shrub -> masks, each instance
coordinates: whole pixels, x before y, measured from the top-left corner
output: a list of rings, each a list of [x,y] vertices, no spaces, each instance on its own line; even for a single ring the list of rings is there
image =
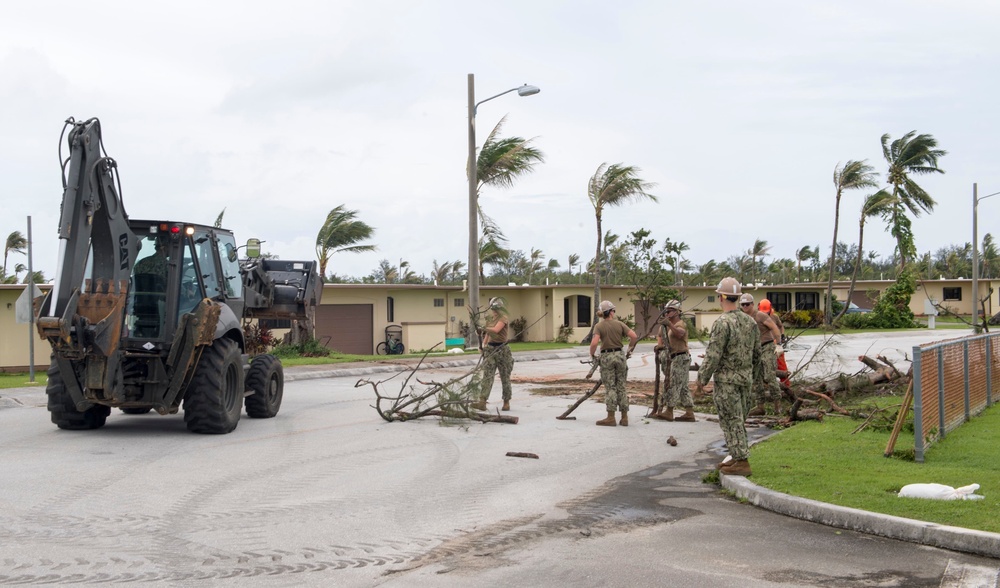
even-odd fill
[[[251,356],[267,353],[270,348],[279,342],[267,325],[262,325],[259,323],[246,323],[243,328],[246,353]]]
[[[574,330],[571,326],[567,325],[560,325],[559,332],[556,338],[556,341],[562,343],[569,343],[569,337],[572,336]]]
[[[522,316],[510,321],[509,325],[511,341],[516,342],[523,342],[525,334],[524,331],[527,325],[527,319]]]
[[[851,329],[864,329],[869,328],[869,313],[850,313],[845,315],[838,320],[837,325],[839,327]]]
[[[313,337],[296,345],[290,344],[280,344],[274,347],[272,354],[278,357],[328,357],[332,351]]]

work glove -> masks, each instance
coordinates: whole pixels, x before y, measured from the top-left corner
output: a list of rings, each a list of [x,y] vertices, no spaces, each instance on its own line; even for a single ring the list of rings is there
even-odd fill
[[[776,357],[779,357],[784,354],[784,350],[782,346],[780,345],[776,345],[775,348],[775,353]]]

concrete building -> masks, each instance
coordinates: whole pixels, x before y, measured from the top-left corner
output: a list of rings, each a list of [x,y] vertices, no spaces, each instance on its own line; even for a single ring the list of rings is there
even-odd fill
[[[461,338],[462,326],[469,324],[468,293],[462,286],[446,286],[398,284],[325,284],[321,305],[317,310],[317,338],[328,347],[342,353],[370,355],[385,338],[386,326],[395,325],[401,329],[403,343],[407,352],[445,348],[446,340]],[[592,284],[555,284],[526,286],[481,286],[479,306],[485,307],[491,297],[503,297],[512,320],[524,317],[525,325],[524,341],[553,341],[564,331],[571,342],[579,342],[589,333],[595,306]],[[16,322],[15,306],[26,287],[22,284],[0,285],[0,371],[25,371],[28,367],[30,325]],[[972,315],[971,279],[920,281],[909,308],[918,316],[926,315],[930,300],[960,315]],[[825,302],[826,283],[800,283],[793,284],[745,286],[757,299],[768,298],[777,311],[822,309]],[[696,328],[709,329],[721,310],[713,285],[682,286],[682,311],[694,315]],[[620,318],[632,317],[640,337],[649,331],[647,324],[658,315],[658,308],[644,310],[635,300],[634,287],[602,285],[601,296],[616,304]],[[852,301],[861,308],[871,308],[876,297],[894,281],[858,281]],[[979,281],[980,296],[987,297],[986,312],[991,315],[1000,309],[1000,279]],[[34,362],[37,369],[46,370],[49,362],[49,345],[35,336]],[[849,282],[835,282],[833,292],[841,302],[846,298]],[[273,327],[280,332],[283,325],[276,323]]]

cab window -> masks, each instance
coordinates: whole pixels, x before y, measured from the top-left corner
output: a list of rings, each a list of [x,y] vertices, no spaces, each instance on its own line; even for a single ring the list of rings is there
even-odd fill
[[[222,277],[227,297],[234,298],[239,298],[243,296],[242,287],[242,282],[235,238],[231,235],[223,234],[218,237],[219,258],[222,268]]]

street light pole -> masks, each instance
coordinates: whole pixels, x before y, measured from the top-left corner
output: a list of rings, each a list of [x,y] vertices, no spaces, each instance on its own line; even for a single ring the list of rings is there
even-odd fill
[[[978,262],[978,201],[994,196],[1000,195],[1000,191],[985,196],[979,197],[977,183],[973,183],[973,219],[972,284],[973,322],[976,332],[980,331],[979,320],[979,307],[978,284],[979,265]]]
[[[474,74],[468,73],[468,158],[469,200],[469,249],[468,288],[469,296],[468,305],[470,316],[469,335],[467,341],[467,349],[479,349],[479,337],[475,322],[479,312],[479,284],[480,276],[479,267],[478,224],[478,190],[475,121],[478,105],[516,90],[520,96],[528,96],[539,93],[539,88],[525,84],[505,91],[480,101],[475,102],[475,89]]]

